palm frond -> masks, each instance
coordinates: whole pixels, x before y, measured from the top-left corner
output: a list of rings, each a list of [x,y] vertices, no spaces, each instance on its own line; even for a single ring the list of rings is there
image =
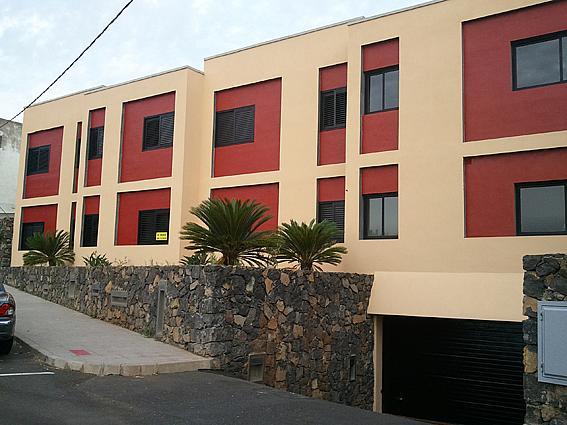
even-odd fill
[[[189,222],[184,225],[181,232],[181,239],[191,241],[186,249],[207,253],[221,253],[219,263],[225,265],[236,265],[240,264],[258,266],[264,265],[267,260],[266,250],[270,243],[272,232],[259,230],[271,217],[266,206],[250,200],[207,199],[189,211],[205,225]]]
[[[26,242],[30,250],[23,255],[24,265],[28,266],[33,265],[41,265],[45,264],[51,266],[61,266],[67,263],[73,263],[75,258],[75,254],[69,246],[69,233],[61,230],[55,233],[49,232],[44,234],[40,233],[36,233],[28,238]]]
[[[316,270],[321,270],[320,265],[325,264],[338,265],[342,260],[342,255],[347,253],[347,249],[342,246],[336,246],[336,240],[339,234],[335,224],[327,221],[318,223],[313,220],[308,224],[304,223],[300,224],[292,219],[289,223],[283,223],[279,228],[276,239],[279,247],[278,252],[276,256],[279,262],[286,262],[297,263],[301,269]]]

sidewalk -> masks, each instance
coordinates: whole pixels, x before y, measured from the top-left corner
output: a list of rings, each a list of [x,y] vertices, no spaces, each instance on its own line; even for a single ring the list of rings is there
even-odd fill
[[[10,287],[7,290],[15,297],[17,308],[16,337],[42,354],[48,364],[61,369],[69,369],[97,375],[121,375],[128,376],[183,372],[210,368],[210,360],[164,343],[159,342],[123,328],[93,318]]]

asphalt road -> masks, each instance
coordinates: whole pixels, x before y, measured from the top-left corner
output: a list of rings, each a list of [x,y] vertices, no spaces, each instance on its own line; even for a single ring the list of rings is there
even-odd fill
[[[234,425],[277,424],[308,425],[315,424],[336,425],[340,424],[359,425],[415,425],[424,423],[386,415],[380,415],[354,408],[301,396],[244,381],[206,372],[194,372],[130,378],[118,376],[99,377],[68,371],[57,370],[42,364],[35,352],[20,343],[16,343],[10,356],[0,356],[0,422],[8,424],[44,425],[55,424],[106,424],[157,424]]]

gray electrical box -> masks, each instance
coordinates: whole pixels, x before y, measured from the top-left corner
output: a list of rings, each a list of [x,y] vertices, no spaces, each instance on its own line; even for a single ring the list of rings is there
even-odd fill
[[[542,301],[538,303],[538,381],[567,386],[567,301]]]

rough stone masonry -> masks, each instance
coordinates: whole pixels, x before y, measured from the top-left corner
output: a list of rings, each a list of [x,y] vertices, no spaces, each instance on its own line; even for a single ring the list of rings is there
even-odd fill
[[[525,271],[523,287],[524,297],[524,314],[529,317],[523,323],[525,347],[524,352],[524,392],[526,403],[526,410],[525,425],[541,424],[552,425],[562,425],[567,424],[567,386],[538,382],[538,367],[537,302],[542,300],[547,301],[567,301],[567,254],[551,254],[549,255],[528,255],[523,258],[523,266]]]
[[[0,279],[8,284],[51,301],[186,349],[196,354],[213,358],[214,367],[229,375],[248,379],[250,354],[257,355],[263,365],[263,382],[268,385],[301,394],[370,409],[373,402],[373,335],[371,318],[366,315],[373,277],[360,274],[307,272],[290,270],[216,266],[166,267],[114,267],[90,269],[82,267],[14,267],[0,270]]]

